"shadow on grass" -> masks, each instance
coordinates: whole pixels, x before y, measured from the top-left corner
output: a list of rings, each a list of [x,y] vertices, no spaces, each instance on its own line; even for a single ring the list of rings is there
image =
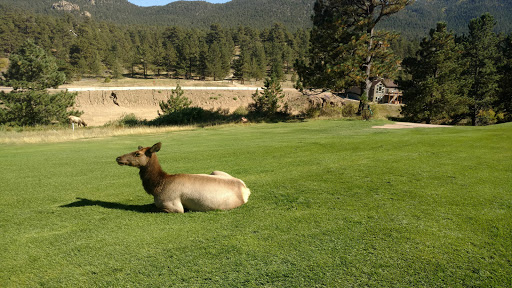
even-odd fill
[[[81,198],[76,198],[79,200],[69,204],[59,206],[65,208],[85,207],[92,206],[99,206],[108,209],[121,210],[137,212],[142,213],[155,213],[159,212],[154,204],[138,205],[130,205],[113,202],[109,202],[98,200],[92,200]]]

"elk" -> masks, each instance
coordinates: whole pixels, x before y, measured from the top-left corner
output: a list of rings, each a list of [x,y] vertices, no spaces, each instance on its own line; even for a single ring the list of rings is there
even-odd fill
[[[80,117],[74,116],[70,115],[72,116],[68,116],[68,118],[71,124],[75,123],[79,126],[78,127],[82,126],[86,127],[87,125]]]
[[[122,166],[125,165],[139,168],[139,174],[144,188],[146,192],[154,197],[154,204],[159,210],[169,213],[183,213],[187,210],[194,211],[227,210],[238,207],[248,202],[250,191],[242,180],[236,178],[222,171],[215,171],[210,174],[168,174],[162,170],[156,154],[161,148],[162,144],[159,142],[150,147],[145,147],[139,146],[137,151],[120,156],[116,158],[117,163]]]

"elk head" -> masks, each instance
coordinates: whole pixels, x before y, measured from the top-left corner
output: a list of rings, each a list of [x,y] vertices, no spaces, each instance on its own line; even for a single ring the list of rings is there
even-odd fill
[[[148,163],[152,156],[152,154],[158,152],[161,148],[162,143],[158,142],[151,147],[145,147],[139,146],[137,150],[133,152],[120,156],[116,158],[117,163],[122,166],[125,165],[135,167],[145,167]]]

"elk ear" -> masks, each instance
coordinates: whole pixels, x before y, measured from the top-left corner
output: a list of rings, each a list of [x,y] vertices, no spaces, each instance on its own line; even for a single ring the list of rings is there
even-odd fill
[[[138,150],[144,149],[143,148],[143,146],[138,146]]]
[[[155,144],[150,148],[149,152],[150,151],[152,153],[158,152],[161,148],[162,144],[163,143],[159,142]]]

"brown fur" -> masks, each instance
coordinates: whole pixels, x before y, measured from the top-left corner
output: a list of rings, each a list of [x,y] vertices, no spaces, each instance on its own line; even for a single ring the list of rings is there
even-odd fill
[[[204,174],[168,174],[161,169],[156,153],[161,149],[161,143],[157,143],[151,147],[140,147],[137,151],[120,156],[116,158],[117,164],[136,167],[140,169],[139,174],[144,188],[146,192],[154,197],[154,202],[157,207],[163,211],[168,212],[183,213],[185,209],[193,211],[226,210],[232,209],[238,207],[247,202],[250,192],[243,181],[221,171],[214,171],[210,175]]]

